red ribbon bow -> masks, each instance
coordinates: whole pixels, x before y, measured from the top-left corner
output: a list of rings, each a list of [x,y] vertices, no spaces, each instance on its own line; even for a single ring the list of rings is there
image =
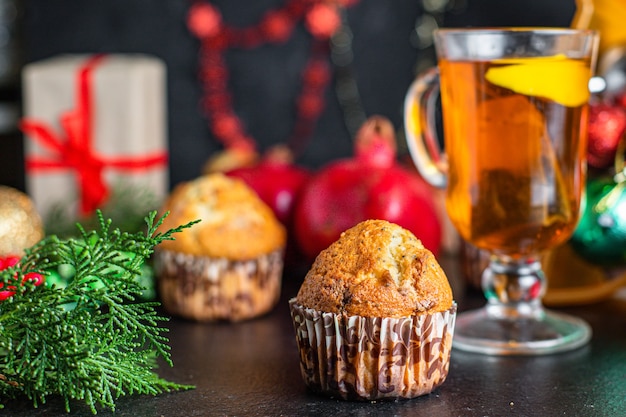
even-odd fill
[[[106,202],[109,196],[109,188],[104,179],[104,169],[109,167],[124,170],[144,170],[167,163],[167,154],[162,152],[138,158],[134,157],[122,157],[108,158],[99,154],[93,149],[92,126],[93,122],[92,103],[92,70],[104,59],[105,55],[96,55],[89,58],[79,70],[77,80],[77,99],[76,108],[63,113],[60,117],[62,132],[56,133],[53,128],[44,122],[29,118],[23,118],[20,123],[20,129],[26,134],[55,154],[49,157],[26,157],[26,170],[74,169],[80,192],[80,211],[82,215],[89,215]]]

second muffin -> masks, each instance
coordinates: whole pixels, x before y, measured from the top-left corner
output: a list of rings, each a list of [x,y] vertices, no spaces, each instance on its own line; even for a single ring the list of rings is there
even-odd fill
[[[202,221],[176,236],[176,240],[161,242],[155,254],[155,266],[160,297],[166,310],[172,314],[199,321],[216,320],[226,320],[235,321],[252,318],[268,312],[277,303],[280,293],[286,232],[271,210],[243,181],[227,177],[221,174],[211,174],[177,186],[165,203],[161,211],[170,211],[162,226],[165,229],[197,219]]]

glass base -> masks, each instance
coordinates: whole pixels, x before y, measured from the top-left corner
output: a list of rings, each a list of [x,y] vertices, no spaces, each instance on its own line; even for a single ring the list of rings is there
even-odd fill
[[[498,314],[493,314],[489,305],[480,309],[462,313],[457,316],[453,342],[453,347],[460,350],[490,355],[541,355],[573,350],[586,344],[591,338],[591,327],[584,321],[573,316],[546,310],[540,307],[538,314],[522,317],[518,316],[513,318]]]

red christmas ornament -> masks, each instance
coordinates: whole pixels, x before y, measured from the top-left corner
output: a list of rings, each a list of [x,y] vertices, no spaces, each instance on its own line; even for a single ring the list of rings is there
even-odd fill
[[[259,196],[274,212],[279,221],[291,228],[293,207],[301,189],[310,178],[311,174],[308,170],[296,166],[291,163],[291,157],[288,150],[278,147],[269,151],[265,157],[260,162],[253,166],[236,168],[225,173],[230,176],[240,178],[256,191]]]
[[[626,130],[626,108],[619,105],[614,105],[603,102],[599,102],[590,104],[588,131],[588,149],[587,153],[589,165],[595,168],[603,169],[610,167],[614,162],[615,157],[618,145]]]
[[[383,219],[397,224],[413,232],[433,254],[437,254],[441,243],[441,227],[429,188],[421,178],[396,163],[396,150],[393,124],[381,115],[368,118],[357,134],[355,145],[355,157],[335,161],[327,165],[305,184],[296,203],[294,215],[295,237],[304,254],[311,260],[337,239],[343,231],[366,219]]]
[[[617,106],[619,106],[625,108],[626,108],[626,92],[622,92],[617,94],[616,94],[613,99],[613,103]]]

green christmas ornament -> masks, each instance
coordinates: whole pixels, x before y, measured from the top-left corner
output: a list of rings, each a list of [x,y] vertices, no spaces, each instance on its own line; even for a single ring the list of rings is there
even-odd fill
[[[626,174],[623,167],[614,178],[599,178],[590,180],[587,184],[587,199],[580,222],[571,239],[571,245],[580,256],[595,264],[610,266],[622,265],[626,264]]]

